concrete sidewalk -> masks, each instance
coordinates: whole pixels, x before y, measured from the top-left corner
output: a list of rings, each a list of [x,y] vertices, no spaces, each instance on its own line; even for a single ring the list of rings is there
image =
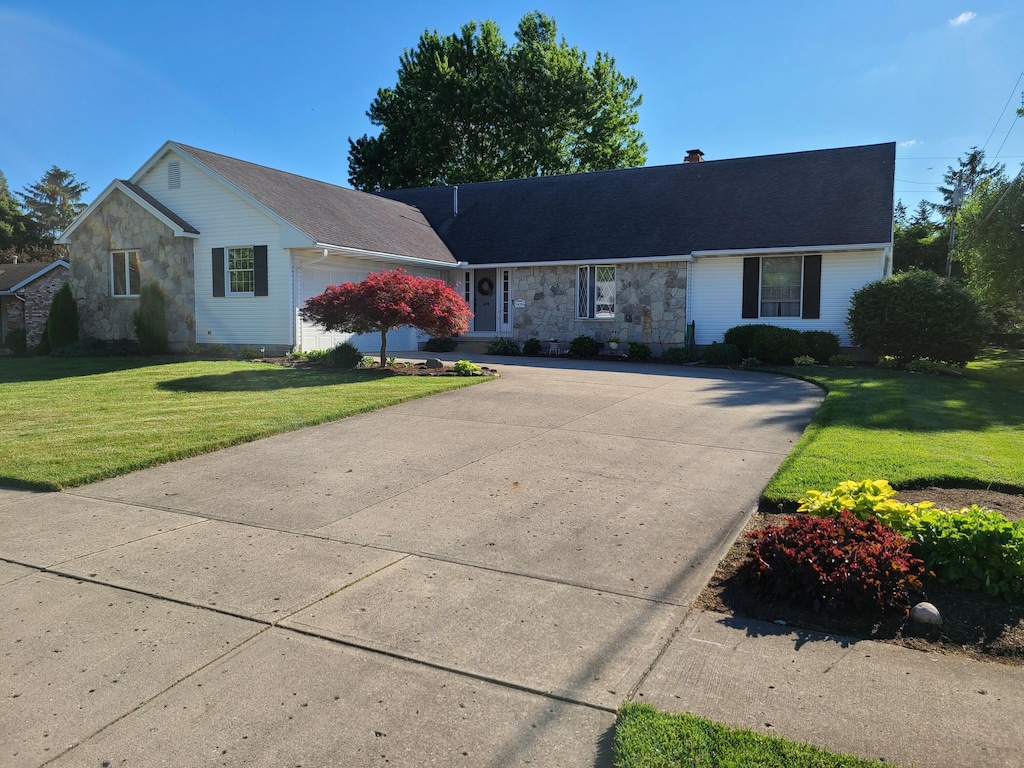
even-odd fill
[[[5,650],[0,680],[0,765],[604,766],[609,764],[615,707],[628,698],[908,765],[1018,765],[1024,750],[1020,670],[745,622],[688,609],[822,398],[818,390],[801,382],[741,372],[500,359],[501,380],[110,480],[57,495],[0,490],[0,645]]]

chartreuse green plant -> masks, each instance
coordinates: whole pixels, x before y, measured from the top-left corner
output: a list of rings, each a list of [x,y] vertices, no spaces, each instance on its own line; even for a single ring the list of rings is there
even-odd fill
[[[811,768],[880,768],[889,764],[826,751],[816,746],[727,726],[687,713],[672,714],[658,711],[646,703],[625,702],[618,711],[613,749],[616,768]]]
[[[862,520],[873,517],[916,543],[917,552],[938,580],[966,589],[981,590],[1012,602],[1024,599],[1024,520],[1013,522],[997,512],[974,505],[957,511],[936,509],[931,502],[923,501],[913,505],[894,499],[896,493],[886,480],[865,480],[860,482],[845,481],[831,491],[823,492],[812,490],[801,500],[797,511],[820,517],[838,516],[847,512]]]
[[[460,376],[472,376],[482,372],[482,367],[467,360],[458,360],[453,366],[453,371]]]

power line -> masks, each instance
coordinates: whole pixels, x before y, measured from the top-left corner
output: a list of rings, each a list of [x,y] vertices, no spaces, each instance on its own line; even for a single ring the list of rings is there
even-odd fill
[[[1006,109],[1016,92],[1018,85],[1024,77],[1024,71],[1022,71],[1012,89],[1006,103],[1000,113],[994,126],[982,148],[983,152],[994,134],[997,127],[1002,118],[1005,113]]]
[[[999,153],[1005,144],[1013,128],[1020,116],[1019,113],[1014,119],[1010,127],[999,148],[993,157],[993,161],[994,160],[999,157]]]

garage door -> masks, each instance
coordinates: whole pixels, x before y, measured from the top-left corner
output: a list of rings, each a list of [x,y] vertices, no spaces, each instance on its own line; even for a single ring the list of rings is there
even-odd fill
[[[356,334],[336,332],[327,332],[321,327],[300,319],[299,324],[299,348],[303,351],[329,349],[343,342],[351,343],[364,353],[371,355],[379,354],[380,348],[380,333]],[[300,269],[300,307],[309,298],[320,294],[330,285],[362,281],[367,277],[368,271],[306,267]],[[417,349],[418,332],[411,328],[401,328],[387,333],[387,347],[389,352],[408,351]]]

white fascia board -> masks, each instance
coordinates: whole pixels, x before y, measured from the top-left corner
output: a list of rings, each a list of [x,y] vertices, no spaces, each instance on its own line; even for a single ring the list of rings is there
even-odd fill
[[[185,149],[172,141],[168,141],[158,153],[131,178],[132,183],[137,183],[168,150],[172,151],[181,158],[228,190],[236,195],[268,217],[282,228],[282,240],[289,234],[298,236],[292,247],[311,247],[315,245],[315,241],[313,237],[269,207],[252,196],[211,168],[193,156]]]
[[[197,239],[199,235],[191,232],[187,232],[175,222],[125,185],[119,180],[115,179],[107,186],[87,208],[82,211],[55,242],[59,244],[68,244],[70,235],[92,212],[96,210],[115,189],[120,191],[137,204],[172,230],[176,237],[181,237]]]
[[[434,260],[367,250],[344,246],[322,243],[315,243],[315,247],[341,254],[363,258],[376,259],[395,262],[413,264],[420,266],[430,266],[442,269],[456,268],[465,265],[461,262],[441,262]]]
[[[70,268],[70,263],[63,259],[58,259],[34,274],[6,290],[0,291],[0,295],[13,295],[16,291],[20,290],[35,280],[43,276],[54,269],[62,266]]]
[[[566,266],[602,264],[614,265],[621,264],[660,262],[688,262],[693,260],[693,255],[665,255],[659,256],[624,258],[569,260],[542,260],[525,262],[495,262],[464,264],[468,268],[476,269],[487,268],[539,267],[544,266]]]
[[[691,255],[695,258],[749,256],[787,254],[801,254],[856,251],[871,251],[890,247],[891,243],[877,243],[871,244],[801,246],[770,248],[761,248],[722,250],[708,250],[694,251]]]

